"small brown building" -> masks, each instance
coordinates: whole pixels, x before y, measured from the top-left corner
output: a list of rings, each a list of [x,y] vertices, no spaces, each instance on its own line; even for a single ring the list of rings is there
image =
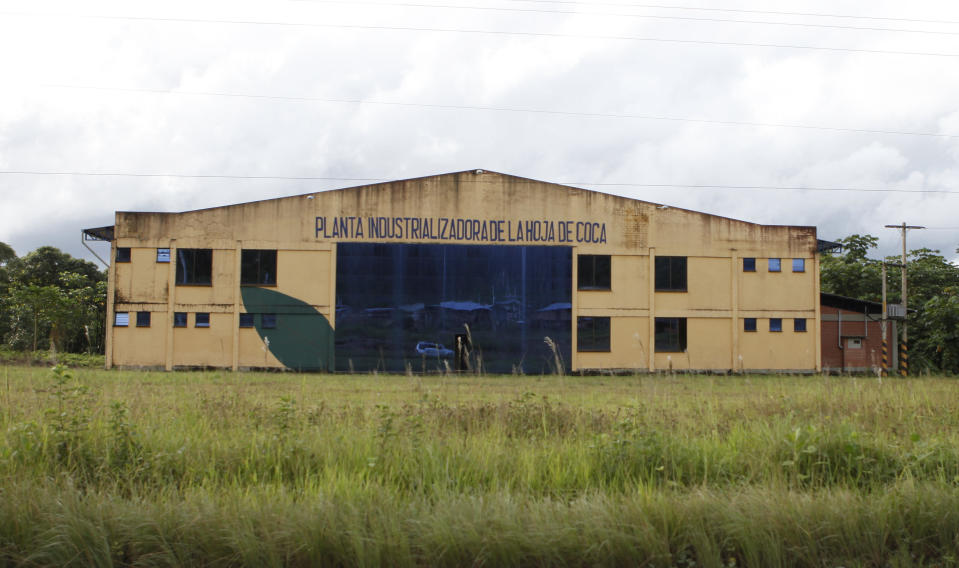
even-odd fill
[[[823,372],[874,372],[882,367],[882,331],[881,327],[882,303],[861,300],[828,293],[821,293],[821,334],[822,364]],[[889,354],[889,369],[894,370],[897,366],[896,340],[897,334],[896,323],[892,320],[887,321],[887,342]]]

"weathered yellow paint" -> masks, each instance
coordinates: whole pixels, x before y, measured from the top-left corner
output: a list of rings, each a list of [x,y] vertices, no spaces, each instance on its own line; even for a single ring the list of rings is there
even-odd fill
[[[329,318],[332,312],[330,304],[331,292],[329,288],[331,267],[335,267],[330,251],[304,251],[282,250],[278,252],[277,264],[278,274],[282,276],[282,281],[278,280],[277,285],[285,294],[295,297],[311,305],[323,314]]]
[[[346,242],[437,243],[570,246],[577,254],[610,254],[612,282],[610,291],[579,291],[573,281],[573,369],[780,369],[813,371],[818,368],[818,264],[815,227],[765,226],[591,191],[489,172],[469,171],[179,213],[116,213],[114,245],[131,247],[131,262],[111,265],[107,366],[149,366],[282,367],[254,329],[237,329],[241,312],[238,253],[244,249],[277,249],[277,291],[311,305],[335,327],[336,243]],[[552,242],[511,241],[500,237],[452,241],[422,234],[372,240],[365,220],[362,234],[320,232],[318,218],[329,220],[337,217],[502,220],[500,228],[528,221],[552,222],[556,228]],[[213,274],[211,286],[170,286],[176,248],[213,248]],[[576,352],[576,316],[610,316],[612,333],[609,353]],[[687,257],[687,292],[657,292],[653,289],[655,256]],[[687,352],[658,354],[653,347],[656,317],[687,317]],[[113,311],[130,311],[133,325],[137,309],[154,312],[152,328],[112,328]],[[579,229],[597,230],[603,224],[606,242],[588,242],[575,238]],[[173,312],[189,312],[189,327],[171,329]],[[174,248],[172,264],[156,263],[157,247]],[[211,312],[211,328],[194,328],[195,312]],[[742,317],[759,318],[759,332],[742,332]],[[792,332],[792,317],[808,318],[806,333]],[[769,317],[783,317],[783,333],[768,332]],[[767,258],[782,258],[782,273],[769,273]],[[743,273],[743,258],[756,258],[757,272]],[[792,258],[806,258],[805,272],[792,273]]]

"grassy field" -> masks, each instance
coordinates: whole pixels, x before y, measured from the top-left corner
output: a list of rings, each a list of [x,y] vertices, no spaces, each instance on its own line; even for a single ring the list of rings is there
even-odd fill
[[[937,377],[898,379],[758,376],[482,377],[113,372],[88,369],[50,371],[40,367],[0,366],[0,565],[244,565],[369,565],[948,566],[959,564],[959,381]]]

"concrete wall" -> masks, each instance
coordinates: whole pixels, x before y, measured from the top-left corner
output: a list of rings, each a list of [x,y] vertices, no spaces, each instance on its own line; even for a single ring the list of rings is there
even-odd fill
[[[335,329],[336,243],[363,242],[573,246],[573,369],[743,369],[814,370],[819,367],[818,268],[814,227],[765,226],[559,185],[489,172],[471,171],[179,213],[116,213],[115,247],[131,247],[131,263],[113,263],[110,272],[110,325],[115,311],[154,311],[152,328],[109,328],[106,364],[128,366],[287,367],[259,329],[239,329],[239,316],[246,311],[239,279],[241,249],[277,249],[277,292],[305,304]],[[213,248],[213,277],[211,286],[175,285],[176,248]],[[576,255],[610,254],[612,283],[609,291],[576,290]],[[611,338],[609,352],[576,352],[576,316],[610,316]],[[687,318],[687,349],[685,353],[655,353],[653,336],[656,317]],[[687,257],[687,292],[656,292],[654,288],[656,256]],[[764,332],[762,322],[772,317],[784,319],[784,332]],[[755,317],[761,322],[757,333],[742,333],[742,318]],[[195,328],[193,318],[196,312],[211,313],[210,328]],[[172,328],[173,312],[189,312],[187,328]],[[171,248],[172,263],[156,263],[156,248]],[[791,318],[807,318],[807,333],[793,333]],[[782,258],[782,272],[767,271],[767,258]],[[744,273],[742,258],[756,258],[757,272]],[[805,272],[791,272],[792,258],[805,258]]]

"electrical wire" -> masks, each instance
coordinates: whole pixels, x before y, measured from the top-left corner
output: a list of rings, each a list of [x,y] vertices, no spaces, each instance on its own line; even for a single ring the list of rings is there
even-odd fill
[[[351,0],[288,0],[290,1],[314,4],[344,4],[354,6],[359,5],[457,10],[541,14],[576,15],[585,15],[619,17],[642,19],[673,20],[712,23],[728,23],[785,26],[845,30],[942,35],[959,35],[957,31],[948,31],[871,27],[797,22],[728,19],[720,18],[647,14],[640,14],[604,12],[584,12],[572,10],[553,10],[530,8],[512,8],[481,6],[375,1],[356,2]]]
[[[889,50],[792,44],[762,43],[634,36],[561,33],[429,27],[345,24],[327,24],[323,23],[245,20],[120,16],[73,14],[53,14],[54,16],[113,21],[234,25],[269,26],[335,29],[349,29],[373,31],[393,31],[443,33],[549,38],[631,41],[640,42],[667,43],[685,45],[712,45],[728,47],[755,47],[829,52],[954,58],[959,57],[959,53]],[[52,15],[21,12],[0,11],[0,14],[23,16],[39,16],[46,17]]]
[[[733,13],[763,14],[767,15],[851,19],[921,23],[946,24],[959,24],[959,21],[951,20],[940,20],[859,15],[807,12],[775,11],[727,8],[680,6],[674,5],[629,3],[585,2],[570,0],[504,0],[510,2],[519,3],[552,4],[625,7],[655,9],[663,9],[689,11],[699,11]]]
[[[205,96],[300,102],[315,102],[349,104],[393,106],[447,110],[461,110],[535,114],[574,117],[623,119],[695,123],[726,126],[768,127],[839,132],[930,137],[951,139],[959,137],[959,135],[927,132],[837,127],[784,123],[766,123],[746,121],[717,120],[650,115],[569,111],[514,107],[506,107],[420,103],[392,101],[294,96],[233,93],[228,92],[172,90],[60,84],[45,84],[40,87],[171,95]]]
[[[18,170],[0,170],[0,175],[66,176],[89,177],[173,178],[180,179],[215,179],[248,180],[305,181],[340,181],[385,182],[395,178],[375,178],[311,176],[271,175],[199,174],[162,173],[144,172],[104,172],[70,171]],[[743,185],[640,183],[596,182],[582,181],[559,181],[550,183],[573,186],[622,187],[680,189],[758,190],[763,191],[815,191],[838,192],[870,192],[920,194],[959,194],[957,190],[928,189],[874,188]],[[492,180],[472,180],[473,183],[496,183]],[[529,179],[528,183],[543,183]],[[471,180],[464,180],[467,184]]]

